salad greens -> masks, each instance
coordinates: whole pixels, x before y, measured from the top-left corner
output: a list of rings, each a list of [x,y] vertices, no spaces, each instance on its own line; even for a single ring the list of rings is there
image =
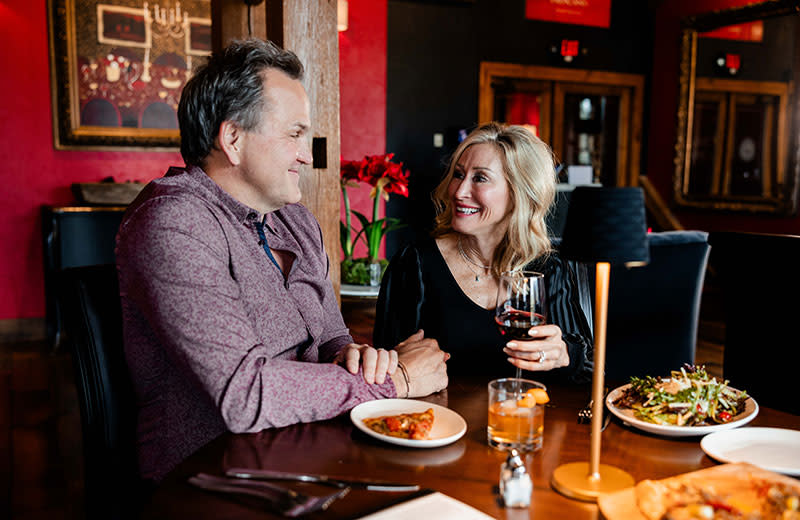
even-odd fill
[[[614,403],[617,406],[632,409],[636,418],[649,422],[662,425],[693,426],[727,423],[744,410],[747,393],[728,387],[728,381],[721,381],[709,376],[703,366],[695,366],[686,364],[678,371],[672,371],[669,378],[646,376],[642,378],[631,377],[630,385]]]

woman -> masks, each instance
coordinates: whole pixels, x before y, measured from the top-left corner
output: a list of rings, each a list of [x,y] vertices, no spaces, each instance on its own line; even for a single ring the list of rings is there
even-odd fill
[[[590,372],[591,330],[580,306],[575,272],[552,250],[544,218],[554,200],[556,179],[552,154],[548,146],[523,127],[489,123],[474,130],[459,146],[453,155],[444,178],[434,192],[437,215],[432,236],[407,246],[395,255],[385,273],[378,301],[374,339],[375,347],[389,348],[419,329],[429,338],[435,338],[442,349],[451,354],[448,373],[478,372],[495,376],[513,375],[513,366],[533,371],[551,371],[578,381],[586,381]],[[530,340],[504,341],[493,320],[499,273],[504,271],[522,269],[544,272],[548,297],[548,323],[529,330]]]

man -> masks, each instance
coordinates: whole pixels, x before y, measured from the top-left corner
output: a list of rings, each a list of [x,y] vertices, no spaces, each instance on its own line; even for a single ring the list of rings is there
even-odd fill
[[[446,387],[445,353],[420,331],[390,352],[354,344],[341,317],[328,275],[328,261],[318,223],[306,208],[300,205],[299,171],[311,162],[309,102],[302,84],[303,66],[294,54],[259,40],[238,41],[211,57],[186,84],[178,110],[182,154],[187,168],[170,168],[165,177],[151,182],[124,215],[117,240],[117,258],[124,323],[125,351],[138,399],[138,445],[141,476],[157,482],[182,459],[224,431],[246,432],[335,417],[363,401],[388,397],[423,396]]]

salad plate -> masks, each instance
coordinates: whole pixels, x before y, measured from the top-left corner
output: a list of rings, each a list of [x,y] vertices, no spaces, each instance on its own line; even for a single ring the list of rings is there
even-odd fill
[[[682,437],[701,436],[720,431],[736,428],[744,425],[755,419],[759,410],[758,404],[752,397],[748,397],[745,402],[744,410],[725,423],[708,425],[700,425],[684,426],[656,424],[635,417],[633,409],[624,407],[620,407],[613,404],[632,385],[626,384],[615,389],[607,394],[606,405],[610,412],[625,423],[637,429],[654,434],[672,437]]]
[[[385,442],[407,447],[420,448],[432,448],[448,445],[458,440],[466,433],[467,423],[458,413],[446,407],[424,401],[409,399],[382,399],[362,403],[351,410],[350,417],[355,427],[370,436]],[[428,439],[417,440],[394,437],[376,432],[364,425],[364,419],[392,415],[423,412],[431,407],[434,411],[434,421]]]

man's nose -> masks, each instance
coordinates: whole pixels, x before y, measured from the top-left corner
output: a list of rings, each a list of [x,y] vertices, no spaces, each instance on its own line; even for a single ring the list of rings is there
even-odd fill
[[[313,160],[313,157],[310,145],[308,140],[303,139],[301,144],[297,152],[297,160],[303,164],[311,164]]]

